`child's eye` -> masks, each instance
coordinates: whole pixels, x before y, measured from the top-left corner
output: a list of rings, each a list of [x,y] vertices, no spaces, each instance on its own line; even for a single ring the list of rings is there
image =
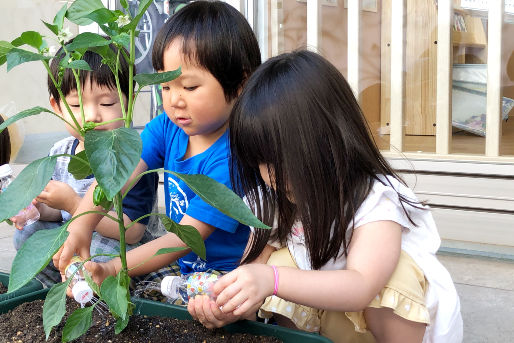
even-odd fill
[[[194,86],[190,87],[184,87],[185,90],[189,91],[193,91],[197,88],[199,87],[197,86]]]
[[[162,90],[165,91],[169,91],[170,87],[168,86],[162,86]]]
[[[103,103],[100,105],[105,106],[112,106],[116,103]]]
[[[80,108],[80,105],[78,104],[69,104],[70,107],[76,108]]]

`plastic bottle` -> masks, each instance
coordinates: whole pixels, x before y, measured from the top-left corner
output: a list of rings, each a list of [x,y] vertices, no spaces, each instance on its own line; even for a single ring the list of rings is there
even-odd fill
[[[92,300],[93,296],[93,292],[85,279],[83,273],[83,269],[79,267],[83,261],[81,260],[79,256],[75,256],[71,259],[71,263],[66,267],[65,272],[66,279],[70,278],[73,274],[73,279],[71,280],[69,286],[71,287],[73,296],[76,301],[81,304],[82,308],[88,302]]]
[[[207,295],[212,296],[212,287],[219,278],[221,276],[207,272],[193,272],[195,273],[178,276],[168,276],[164,277],[161,283],[161,293],[166,296],[170,300],[181,299],[184,303],[188,303],[189,298],[198,295]]]
[[[32,224],[40,219],[40,214],[37,208],[31,203],[26,207],[19,212],[15,217],[17,226],[22,227]],[[0,167],[0,192],[3,192],[10,184],[14,179],[13,172],[9,164],[5,164]]]

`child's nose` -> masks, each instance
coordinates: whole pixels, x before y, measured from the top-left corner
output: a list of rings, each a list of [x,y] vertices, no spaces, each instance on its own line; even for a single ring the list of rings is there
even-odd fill
[[[84,110],[85,120],[90,122],[94,122],[96,123],[101,122],[101,116],[100,111],[98,108],[94,107],[88,107],[90,108],[85,107]]]
[[[170,92],[170,103],[172,107],[180,107],[184,105],[184,100],[180,92]]]

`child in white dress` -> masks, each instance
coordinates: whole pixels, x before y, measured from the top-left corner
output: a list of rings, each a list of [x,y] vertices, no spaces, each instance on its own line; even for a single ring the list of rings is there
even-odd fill
[[[436,257],[440,239],[429,208],[420,203],[379,152],[351,89],[339,71],[321,56],[309,51],[298,51],[271,58],[252,75],[234,107],[230,122],[230,138],[233,160],[233,180],[236,190],[245,197],[256,215],[273,228],[269,230],[255,229],[243,265],[220,279],[214,286],[215,304],[205,297],[195,299],[189,303],[190,312],[208,327],[219,326],[242,317],[248,318],[260,308],[259,315],[265,317],[274,316],[278,323],[320,333],[337,342],[461,342],[463,330],[459,299],[450,275]]]

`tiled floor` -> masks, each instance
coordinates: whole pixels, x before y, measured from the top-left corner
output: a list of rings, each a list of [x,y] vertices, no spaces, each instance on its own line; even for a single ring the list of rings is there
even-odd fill
[[[514,289],[514,262],[445,254],[438,257],[450,272],[454,280],[461,299],[462,312],[464,320],[464,342],[469,343],[500,342],[514,342]],[[12,242],[12,236],[15,229],[5,223],[0,223],[0,271],[9,272],[15,253]]]

